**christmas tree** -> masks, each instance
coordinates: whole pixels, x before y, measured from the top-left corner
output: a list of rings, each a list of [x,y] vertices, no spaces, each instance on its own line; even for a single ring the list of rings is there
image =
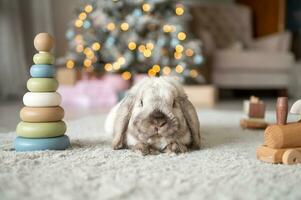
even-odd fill
[[[149,76],[170,75],[175,75],[179,77],[184,81],[193,79],[196,83],[204,82],[204,78],[200,72],[203,59],[201,52],[201,43],[198,39],[193,39],[189,33],[187,25],[190,17],[188,10],[183,3],[175,0],[101,0],[85,2],[82,7],[77,10],[76,17],[71,23],[66,35],[69,42],[69,50],[66,56],[66,68],[82,67],[88,71],[103,73],[120,73],[124,79],[128,80],[138,73],[148,73]]]

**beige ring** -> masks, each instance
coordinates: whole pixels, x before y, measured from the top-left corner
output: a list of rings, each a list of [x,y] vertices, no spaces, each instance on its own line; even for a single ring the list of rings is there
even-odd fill
[[[23,107],[21,111],[20,112],[20,117],[22,121],[27,122],[53,122],[62,120],[64,116],[64,109],[58,106],[56,107]]]

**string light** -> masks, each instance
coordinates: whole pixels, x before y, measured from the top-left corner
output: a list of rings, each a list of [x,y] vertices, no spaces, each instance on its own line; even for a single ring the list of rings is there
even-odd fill
[[[172,31],[172,26],[170,25],[164,25],[163,27],[163,31],[167,33]]]
[[[84,47],[82,47],[84,46],[80,44],[76,46],[76,51],[79,53],[83,52]]]
[[[149,57],[150,57],[152,53],[151,54],[151,50],[147,49],[146,49],[143,51],[143,55],[148,58]]]
[[[151,8],[150,4],[146,3],[145,2],[142,6],[143,11],[148,12],[149,12]]]
[[[113,31],[115,28],[115,24],[112,22],[111,22],[107,24],[107,28],[109,31]]]
[[[175,69],[175,70],[177,73],[181,73],[185,70],[184,69],[181,65],[177,65]]]
[[[86,54],[86,57],[89,59],[93,59],[95,55],[94,54],[93,52]]]
[[[92,44],[92,48],[95,52],[96,51],[100,50],[101,46],[99,42],[95,42]]]
[[[181,59],[182,55],[183,54],[179,52],[175,52],[174,55],[175,59]]]
[[[198,75],[198,74],[197,70],[193,69],[192,70],[191,69],[189,73],[192,78],[196,78]]]
[[[73,60],[69,60],[66,62],[66,66],[69,70],[70,69],[74,68],[74,64],[75,65]]]
[[[112,71],[113,67],[112,64],[108,63],[106,65],[105,63],[104,69],[107,71]]]
[[[115,70],[119,70],[120,68],[120,64],[118,62],[114,62],[113,65],[113,69]]]
[[[155,77],[156,73],[153,69],[154,68],[152,68],[148,70],[148,75],[153,77],[154,75]]]
[[[138,48],[138,49],[142,54],[146,49],[146,47],[144,45],[140,45]]]
[[[169,75],[171,72],[171,68],[168,66],[164,66],[162,70],[164,75]]]
[[[75,21],[75,26],[79,28],[82,27],[83,23],[83,21],[78,19]]]
[[[90,67],[92,65],[92,61],[89,59],[85,59],[84,62],[84,66],[86,67]]]
[[[94,52],[88,47],[83,50],[85,51],[83,51],[87,58],[92,59],[94,56]]]
[[[83,52],[84,52],[85,55],[89,54],[91,51],[92,50],[88,47],[86,47]]]
[[[131,74],[129,71],[126,71],[121,74],[123,75],[121,75],[124,80],[130,80],[132,75]]]
[[[184,49],[184,47],[182,45],[178,44],[178,46],[177,44],[175,48],[176,52],[177,52],[181,53]]]
[[[130,28],[129,27],[128,23],[125,23],[125,22],[121,24],[120,27],[122,31],[126,31]]]
[[[186,34],[183,32],[179,32],[178,35],[177,35],[179,40],[185,40],[186,38]]]
[[[153,65],[152,69],[157,73],[160,72],[160,66],[156,64],[157,65]]]
[[[121,58],[118,58],[117,62],[121,65],[125,64],[126,61],[124,57],[119,57]]]
[[[194,52],[192,49],[187,49],[185,52],[186,56],[190,57],[193,56]]]
[[[84,9],[86,13],[89,13],[93,11],[93,9],[92,5],[88,4],[89,5],[86,5]]]
[[[183,15],[184,13],[184,9],[182,5],[180,4],[178,4],[175,10],[176,14],[179,16]]]
[[[153,43],[150,42],[146,44],[146,48],[152,50],[153,50],[154,46]]]
[[[85,12],[81,12],[78,17],[79,19],[83,21],[84,20],[86,19],[87,15]]]
[[[137,45],[135,44],[137,43],[131,42],[128,44],[128,48],[131,50],[135,50]]]

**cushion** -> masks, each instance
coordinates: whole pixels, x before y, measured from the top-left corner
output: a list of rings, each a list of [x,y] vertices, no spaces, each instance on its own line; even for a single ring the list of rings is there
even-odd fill
[[[223,50],[219,50],[214,53],[213,58],[213,70],[234,70],[247,71],[245,70],[254,71],[287,71],[292,65],[294,61],[294,58],[292,54],[288,52],[286,53],[269,52],[259,51],[241,51]]]
[[[220,88],[227,89],[227,88],[232,89],[274,89],[287,88],[289,83],[289,78],[288,73],[275,72],[251,73],[253,72],[244,71],[246,72],[232,71],[228,72],[224,71],[215,71],[213,74],[213,83]]]

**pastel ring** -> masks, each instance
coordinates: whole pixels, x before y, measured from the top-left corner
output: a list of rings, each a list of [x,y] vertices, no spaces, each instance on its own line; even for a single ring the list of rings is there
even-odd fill
[[[41,65],[32,65],[30,69],[30,75],[34,78],[51,78],[55,76],[55,69],[52,65],[48,65],[44,64],[45,65],[39,64]]]
[[[20,112],[20,117],[22,121],[27,122],[53,122],[62,120],[64,116],[64,109],[58,106],[56,107],[23,107]]]
[[[69,136],[63,135],[65,136],[50,138],[31,139],[20,137],[16,137],[14,141],[14,147],[16,151],[33,151],[52,150],[63,150],[67,149],[70,145],[70,141],[68,137]]]
[[[54,56],[51,53],[47,52],[40,52],[36,54],[33,57],[33,62],[36,64],[53,64],[55,60]]]
[[[23,97],[23,102],[25,106],[32,107],[44,107],[55,106],[59,106],[61,103],[61,96],[59,93],[55,92],[27,92]]]
[[[58,87],[58,83],[56,79],[52,78],[30,78],[27,82],[27,87],[29,91],[34,92],[52,92],[56,91]]]
[[[16,128],[17,135],[22,137],[29,138],[46,138],[62,136],[66,131],[66,124],[62,121],[58,121],[60,122],[48,122],[36,123],[24,122],[20,122],[17,126],[17,130]]]

